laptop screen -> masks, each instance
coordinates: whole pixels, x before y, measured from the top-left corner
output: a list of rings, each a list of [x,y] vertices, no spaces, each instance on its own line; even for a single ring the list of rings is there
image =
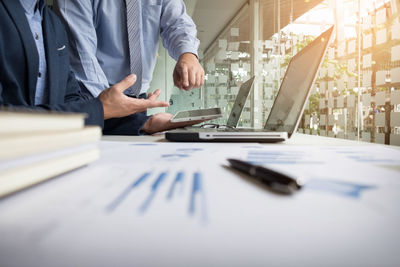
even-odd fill
[[[288,132],[290,136],[295,131],[300,118],[311,88],[333,31],[333,26],[327,31],[325,32],[316,39],[291,59],[279,91],[264,128],[271,131]]]
[[[239,91],[227,122],[227,125],[233,127],[237,127],[241,114],[246,103],[246,101],[249,95],[254,82],[255,77],[253,76],[252,78],[247,81],[243,84],[241,86]]]

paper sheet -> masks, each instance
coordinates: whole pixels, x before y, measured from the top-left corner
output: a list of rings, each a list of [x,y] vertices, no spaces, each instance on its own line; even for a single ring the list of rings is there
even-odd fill
[[[344,106],[344,96],[338,96],[337,101],[337,107],[339,108],[343,108]]]
[[[371,87],[371,83],[372,73],[371,71],[367,71],[363,72],[362,86],[367,87]]]
[[[396,91],[392,91],[391,94],[390,98],[391,100],[391,104],[394,105],[400,104],[400,90],[394,90]]]
[[[232,60],[239,60],[240,52],[232,52],[231,57]]]
[[[393,46],[391,49],[391,60],[394,61],[400,60],[400,45],[396,46]]]
[[[238,35],[239,37],[239,28],[231,28],[231,36],[237,37]]]
[[[372,65],[372,54],[367,54],[363,56],[363,68],[370,68]]]
[[[371,105],[371,94],[362,94],[362,96],[361,97],[363,106],[368,107]]]
[[[328,69],[328,76],[330,77],[334,77],[335,71],[334,65],[333,64],[329,64]]]
[[[326,91],[326,82],[320,82],[319,87],[320,93],[325,93]]]
[[[396,22],[395,22],[392,27],[391,29],[392,33],[392,40],[395,40],[400,39],[400,23]]]
[[[219,39],[219,48],[226,49],[227,47],[227,40],[225,39]]]
[[[334,81],[330,81],[327,83],[328,91],[328,92],[332,92],[334,89]]]
[[[372,45],[372,34],[364,34],[363,37],[363,49],[370,48]]]
[[[234,70],[235,72],[239,71],[239,64],[237,63],[232,63],[231,65],[231,69],[232,73]]]
[[[343,78],[340,78],[337,82],[337,90],[339,91],[343,91],[345,87],[345,82]]]
[[[381,9],[376,12],[376,23],[377,25],[382,24],[386,22],[386,8],[382,9]]]
[[[320,70],[320,74],[318,75],[322,78],[326,78],[325,77],[327,73],[327,69],[324,67],[323,66]]]
[[[240,42],[229,42],[228,46],[228,50],[231,51],[238,51],[240,46]]]
[[[396,83],[400,82],[400,68],[394,68],[390,70],[390,74],[391,80],[392,83]]]
[[[71,266],[119,266],[124,265],[147,266],[206,266],[214,264],[220,266],[297,265],[320,266],[327,262],[334,265],[390,265],[400,260],[397,250],[400,244],[399,222],[400,181],[399,177],[400,151],[389,148],[368,145],[348,147],[240,144],[220,144],[134,143],[102,142],[102,159],[96,163],[0,202],[0,260],[5,266],[14,265],[59,266],[60,263]],[[239,158],[269,167],[303,179],[305,188],[293,196],[278,196],[246,176],[225,167],[227,157]]]
[[[377,45],[385,43],[387,40],[387,30],[385,29],[381,29],[383,30],[378,30],[376,34],[376,43]]]
[[[356,40],[351,40],[350,42],[349,40],[348,47],[348,54],[352,54],[355,53],[356,45]]]
[[[207,63],[207,69],[210,73],[211,72],[215,71],[216,67],[215,63]]]
[[[355,59],[351,59],[349,60],[348,61],[348,71],[353,72],[355,71],[356,64]]]

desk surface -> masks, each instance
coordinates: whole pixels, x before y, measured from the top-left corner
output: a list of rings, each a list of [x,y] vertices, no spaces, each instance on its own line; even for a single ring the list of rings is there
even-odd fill
[[[400,266],[400,232],[398,228],[400,221],[400,199],[399,150],[384,146],[352,141],[297,134],[285,143],[275,145],[192,143],[167,143],[162,136],[127,137],[119,136],[104,136],[101,143],[102,157],[95,163],[0,201],[0,266],[367,266]],[[292,196],[277,195],[246,177],[223,166],[226,156],[275,160],[271,165],[281,170],[308,175],[306,188]]]
[[[280,144],[289,145],[322,145],[345,146],[369,146],[367,145],[376,146],[380,146],[382,145],[363,142],[359,142],[350,140],[335,138],[316,136],[312,135],[298,134],[293,135],[295,136]],[[152,136],[103,136],[102,140],[107,141],[137,142],[168,142],[164,137],[164,135],[156,135]],[[393,147],[391,148],[400,148],[400,147]]]

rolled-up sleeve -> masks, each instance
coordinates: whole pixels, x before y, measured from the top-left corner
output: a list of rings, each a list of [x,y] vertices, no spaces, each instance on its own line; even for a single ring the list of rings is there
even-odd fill
[[[78,81],[79,81],[96,97],[105,89],[109,87],[109,82],[96,56],[97,48],[97,37],[94,19],[94,1],[86,0],[55,0],[54,3],[55,12],[60,16],[66,26],[69,37],[71,52],[70,56],[72,69]]]
[[[185,53],[190,53],[198,55],[198,49],[200,42],[197,37],[197,30],[194,22],[186,12],[186,8],[184,2],[181,0],[164,0],[163,2],[161,18],[161,24],[160,31],[164,47],[167,49],[171,57],[178,60],[181,55]]]

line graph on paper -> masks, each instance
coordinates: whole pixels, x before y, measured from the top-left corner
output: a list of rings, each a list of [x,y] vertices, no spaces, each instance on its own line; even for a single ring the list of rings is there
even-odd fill
[[[199,218],[203,222],[207,222],[207,214],[203,175],[200,171],[192,172],[181,171],[173,172],[168,171],[154,172],[149,171],[143,173],[137,177],[117,195],[110,202],[106,208],[106,213],[114,213],[124,205],[130,205],[134,206],[138,214],[145,216],[151,210],[156,198],[161,199],[168,209],[168,203],[174,200],[185,201],[185,210],[181,211],[186,213],[191,217]],[[140,193],[141,199],[135,199],[134,204],[130,199],[131,196]],[[184,185],[189,182],[188,186]]]

